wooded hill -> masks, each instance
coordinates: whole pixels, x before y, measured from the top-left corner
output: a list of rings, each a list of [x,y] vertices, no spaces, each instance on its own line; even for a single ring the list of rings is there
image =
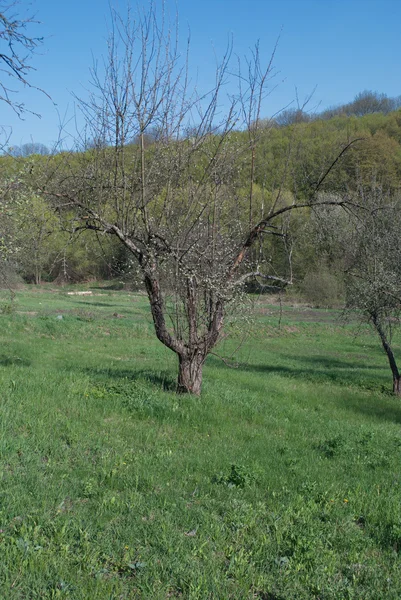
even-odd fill
[[[262,120],[258,128],[255,149],[253,185],[253,217],[255,222],[279,191],[286,203],[291,203],[294,197],[301,198],[321,179],[327,169],[339,156],[343,148],[353,140],[358,140],[340,158],[325,179],[324,194],[351,195],[357,193],[360,198],[378,188],[382,194],[394,198],[399,196],[401,185],[401,108],[390,112],[386,110],[397,105],[396,99],[383,105],[385,97],[365,92],[348,105],[327,111],[313,118],[300,111],[287,111],[275,121]],[[14,149],[13,156],[6,154],[0,157],[0,183],[2,190],[2,240],[3,256],[10,272],[15,272],[27,282],[38,283],[43,281],[74,282],[97,278],[126,278],[131,282],[135,266],[126,249],[111,236],[103,236],[80,228],[81,223],[73,219],[69,222],[65,211],[62,217],[47,197],[40,193],[41,185],[51,171],[64,170],[66,178],[75,162],[86,157],[89,162],[92,151],[90,147],[85,151],[47,155],[40,144],[40,154]],[[325,215],[306,209],[292,214],[286,221],[286,247],[276,239],[268,240],[271,261],[280,273],[286,272],[295,289],[316,305],[329,305],[339,301],[342,294],[342,253],[336,248],[322,223]],[[249,193],[248,186],[251,164],[243,163],[239,181],[243,180],[243,188],[236,191],[238,206],[233,208],[241,219],[239,208]],[[232,131],[229,144],[240,146],[248,132]],[[139,142],[135,140],[128,142],[126,150],[133,166]],[[154,141],[150,133],[146,138],[147,153],[153,153]],[[210,134],[210,144],[218,143],[219,131]],[[191,143],[191,132],[179,144]],[[105,147],[105,155],[114,151]]]

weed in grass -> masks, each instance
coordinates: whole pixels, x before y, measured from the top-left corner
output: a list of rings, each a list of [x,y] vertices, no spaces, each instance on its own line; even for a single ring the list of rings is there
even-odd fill
[[[213,477],[212,480],[213,483],[221,484],[225,485],[229,487],[236,487],[243,488],[246,486],[250,485],[256,481],[256,476],[249,469],[242,465],[232,464],[230,470],[228,474],[220,474]]]
[[[1,355],[0,356],[0,365],[5,367],[13,365],[20,366],[29,366],[31,363],[31,361],[25,358],[24,358],[17,356],[3,355],[5,354]],[[15,386],[15,381],[14,384]]]
[[[0,312],[1,314],[9,316],[15,314],[17,309],[16,303],[13,301],[9,301],[0,306]]]
[[[285,598],[273,592],[269,592],[255,591],[253,596],[257,599],[262,600],[285,600]]]
[[[339,454],[341,450],[344,446],[344,441],[342,436],[337,435],[337,436],[324,440],[315,446],[316,450],[318,450],[324,457],[328,458],[332,458]]]
[[[91,311],[78,310],[76,314],[77,314],[77,320],[90,323],[94,321],[95,319],[95,314]]]
[[[87,394],[95,398],[116,401],[127,411],[143,418],[154,416],[162,418],[170,412],[178,409],[178,403],[176,397],[172,400],[166,397],[158,390],[153,388],[146,381],[124,378],[121,380],[101,385],[94,386],[89,389]]]

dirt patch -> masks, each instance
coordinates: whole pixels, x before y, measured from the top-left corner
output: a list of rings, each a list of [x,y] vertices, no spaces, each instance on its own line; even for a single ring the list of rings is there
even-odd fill
[[[295,326],[284,326],[283,328],[285,332],[290,333],[299,333],[299,328]]]

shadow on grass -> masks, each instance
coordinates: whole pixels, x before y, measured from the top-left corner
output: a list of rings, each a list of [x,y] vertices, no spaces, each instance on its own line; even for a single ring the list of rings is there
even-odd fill
[[[285,354],[280,353],[275,355],[287,362],[290,360],[297,363],[303,363],[307,365],[311,365],[310,369],[316,368],[323,369],[327,371],[341,370],[342,371],[377,370],[382,368],[382,365],[359,363],[352,363],[349,361],[340,360],[331,356],[305,356]],[[274,368],[276,367],[261,365],[249,365],[250,370],[261,370]],[[278,366],[278,368],[282,368],[292,370],[292,367],[282,367]],[[309,370],[306,366],[306,369],[302,369],[294,368],[294,370]]]
[[[377,369],[377,366],[354,367],[347,362],[321,357],[304,357],[304,362],[326,368],[321,371],[313,371],[312,369],[291,367],[279,365],[240,365],[239,369],[244,372],[275,373],[294,379],[311,383],[353,387],[355,391],[374,391],[375,395],[344,394],[340,398],[337,394],[330,397],[329,389],[324,395],[322,408],[330,402],[341,410],[351,411],[358,415],[362,414],[373,419],[401,423],[401,402],[391,394],[391,377],[388,378],[388,387],[376,380],[358,380],[358,371],[365,369],[365,371]],[[166,392],[176,392],[176,380],[171,372],[142,369],[137,370],[112,367],[99,368],[86,366],[78,369],[99,382],[109,380],[131,382],[142,382],[153,386]],[[221,361],[211,355],[208,360],[210,366],[221,368],[231,372]],[[343,370],[348,369],[348,374]]]
[[[126,287],[124,283],[120,282],[116,282],[108,285],[104,285],[92,286],[89,288],[92,290],[115,291],[126,291]]]
[[[30,360],[16,356],[0,355],[0,366],[29,366],[32,364]]]
[[[378,398],[369,396],[362,399],[354,398],[337,398],[335,401],[336,405],[343,409],[349,410],[356,414],[362,414],[375,419],[394,422],[395,423],[401,423],[401,405],[397,406],[395,402],[399,403],[399,399],[392,395],[390,391],[387,393],[383,393],[379,401]]]
[[[143,369],[135,371],[130,369],[84,367],[81,370],[92,377],[102,380],[107,379],[135,381],[140,381],[147,382],[154,386],[167,392],[175,392],[177,388],[176,380],[172,377],[170,373],[166,371],[159,371],[159,372]]]
[[[401,424],[401,403],[399,398],[393,395],[391,385],[391,374],[389,370],[385,385],[383,385],[383,378],[367,379],[358,376],[358,373],[365,373],[370,370],[378,370],[382,367],[374,365],[359,365],[353,366],[347,362],[325,357],[296,357],[296,362],[311,364],[310,368],[301,368],[278,365],[240,365],[241,371],[283,375],[300,381],[318,384],[331,384],[337,386],[351,387],[357,390],[373,392],[381,396],[366,395],[362,396],[347,394],[343,396],[334,395],[332,401],[338,408],[351,411],[357,414],[362,414],[376,419],[389,421]],[[225,368],[217,359],[211,357],[215,365]],[[325,403],[331,396],[327,393],[324,398]],[[319,370],[313,370],[313,366],[316,366]]]
[[[240,364],[239,368],[243,371],[260,373],[285,375],[313,383],[332,383],[338,385],[355,386],[382,392],[383,391],[381,382],[376,379],[368,379],[365,377],[368,372],[381,370],[381,365],[355,364],[334,358],[330,357],[318,356],[305,357],[281,354],[276,356],[284,362],[292,361],[295,366],[288,366],[281,364]],[[217,359],[213,359],[214,363],[222,365]]]
[[[126,304],[124,305],[118,304],[116,304],[111,301],[107,303],[101,302],[78,301],[77,301],[75,302],[78,304],[83,304],[88,305],[94,307],[94,306],[111,308],[110,309],[118,307],[119,308],[125,308],[125,309],[130,307]]]

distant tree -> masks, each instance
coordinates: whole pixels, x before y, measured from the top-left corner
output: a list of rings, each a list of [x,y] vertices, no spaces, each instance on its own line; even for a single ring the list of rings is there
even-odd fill
[[[23,15],[17,10],[21,8],[20,0],[0,0],[0,103],[5,103],[20,117],[26,112],[30,112],[23,101],[18,96],[20,89],[26,86],[38,89],[32,82],[30,76],[33,69],[31,62],[34,54],[42,44],[43,38],[34,35],[31,31],[31,27],[37,23],[32,15]],[[11,238],[10,232],[5,233],[6,225],[6,212],[9,208],[6,196],[15,185],[12,181],[4,181],[0,189],[1,239],[0,237],[1,249],[0,276],[4,279],[8,278],[7,274],[6,263],[9,259],[11,253],[15,251],[16,244]],[[6,147],[10,134],[4,123],[0,123],[0,132],[4,138],[0,144],[0,151]]]
[[[341,282],[344,286],[346,315],[354,321],[357,316],[362,322],[370,324],[379,338],[387,357],[392,374],[394,394],[401,395],[401,379],[392,342],[393,334],[401,324],[401,248],[399,233],[401,227],[400,208],[400,195],[385,192],[373,182],[371,188],[359,188],[352,193],[353,203],[348,212],[336,210],[328,212],[325,208],[314,212],[308,225],[310,242],[315,251],[311,262],[323,259],[328,267],[331,277],[342,275]]]
[[[275,117],[275,121],[280,127],[284,127],[298,123],[302,123],[309,122],[311,119],[308,113],[307,113],[301,109],[297,109],[288,109],[281,112]]]
[[[32,192],[26,191],[25,201],[21,202],[21,193],[19,200],[13,212],[13,217],[15,221],[14,243],[18,250],[15,257],[18,271],[27,280],[39,285],[42,281],[42,275],[45,268],[55,259],[57,245],[54,238],[58,227],[58,218],[42,197],[35,196]]]
[[[398,96],[391,99],[390,98],[392,106],[391,110],[395,111],[401,108],[401,95]]]
[[[17,209],[25,203],[25,199],[23,193],[21,193],[18,177],[14,175],[0,178],[0,281],[2,285],[10,289],[12,296],[14,295],[11,289],[13,280],[16,272],[17,258],[19,247],[17,239],[17,232],[19,223],[17,217]]]
[[[26,143],[20,146],[13,146],[8,149],[8,154],[15,157],[27,157],[35,154],[45,156],[50,154],[49,148],[45,145],[41,143],[29,142],[31,143]]]
[[[368,90],[366,90],[356,95],[353,102],[348,105],[346,112],[346,114],[352,114],[358,116],[362,116],[373,113],[380,112],[386,113],[390,111],[392,107],[390,99],[388,98],[386,94],[381,94]]]
[[[366,90],[357,94],[352,102],[330,107],[319,113],[314,117],[317,119],[331,119],[340,115],[362,117],[369,114],[378,113],[388,114],[389,112],[394,111],[401,107],[401,96],[390,98],[385,94],[370,90]]]
[[[401,189],[401,153],[400,146],[396,141],[379,130],[375,135],[371,136],[367,134],[352,154],[351,153],[345,158],[342,166],[347,176],[347,187],[354,190],[359,189],[360,191],[365,190],[368,196],[373,188],[380,190],[385,195],[393,193]]]
[[[346,283],[346,301],[348,309],[357,310],[362,317],[371,324],[379,337],[383,348],[387,356],[393,379],[393,392],[401,396],[401,378],[392,343],[392,333],[400,325],[401,307],[401,249],[399,233],[401,226],[399,199],[387,197],[378,189],[372,191],[370,198],[364,193],[362,212],[353,214],[355,227],[349,228],[344,240]]]

